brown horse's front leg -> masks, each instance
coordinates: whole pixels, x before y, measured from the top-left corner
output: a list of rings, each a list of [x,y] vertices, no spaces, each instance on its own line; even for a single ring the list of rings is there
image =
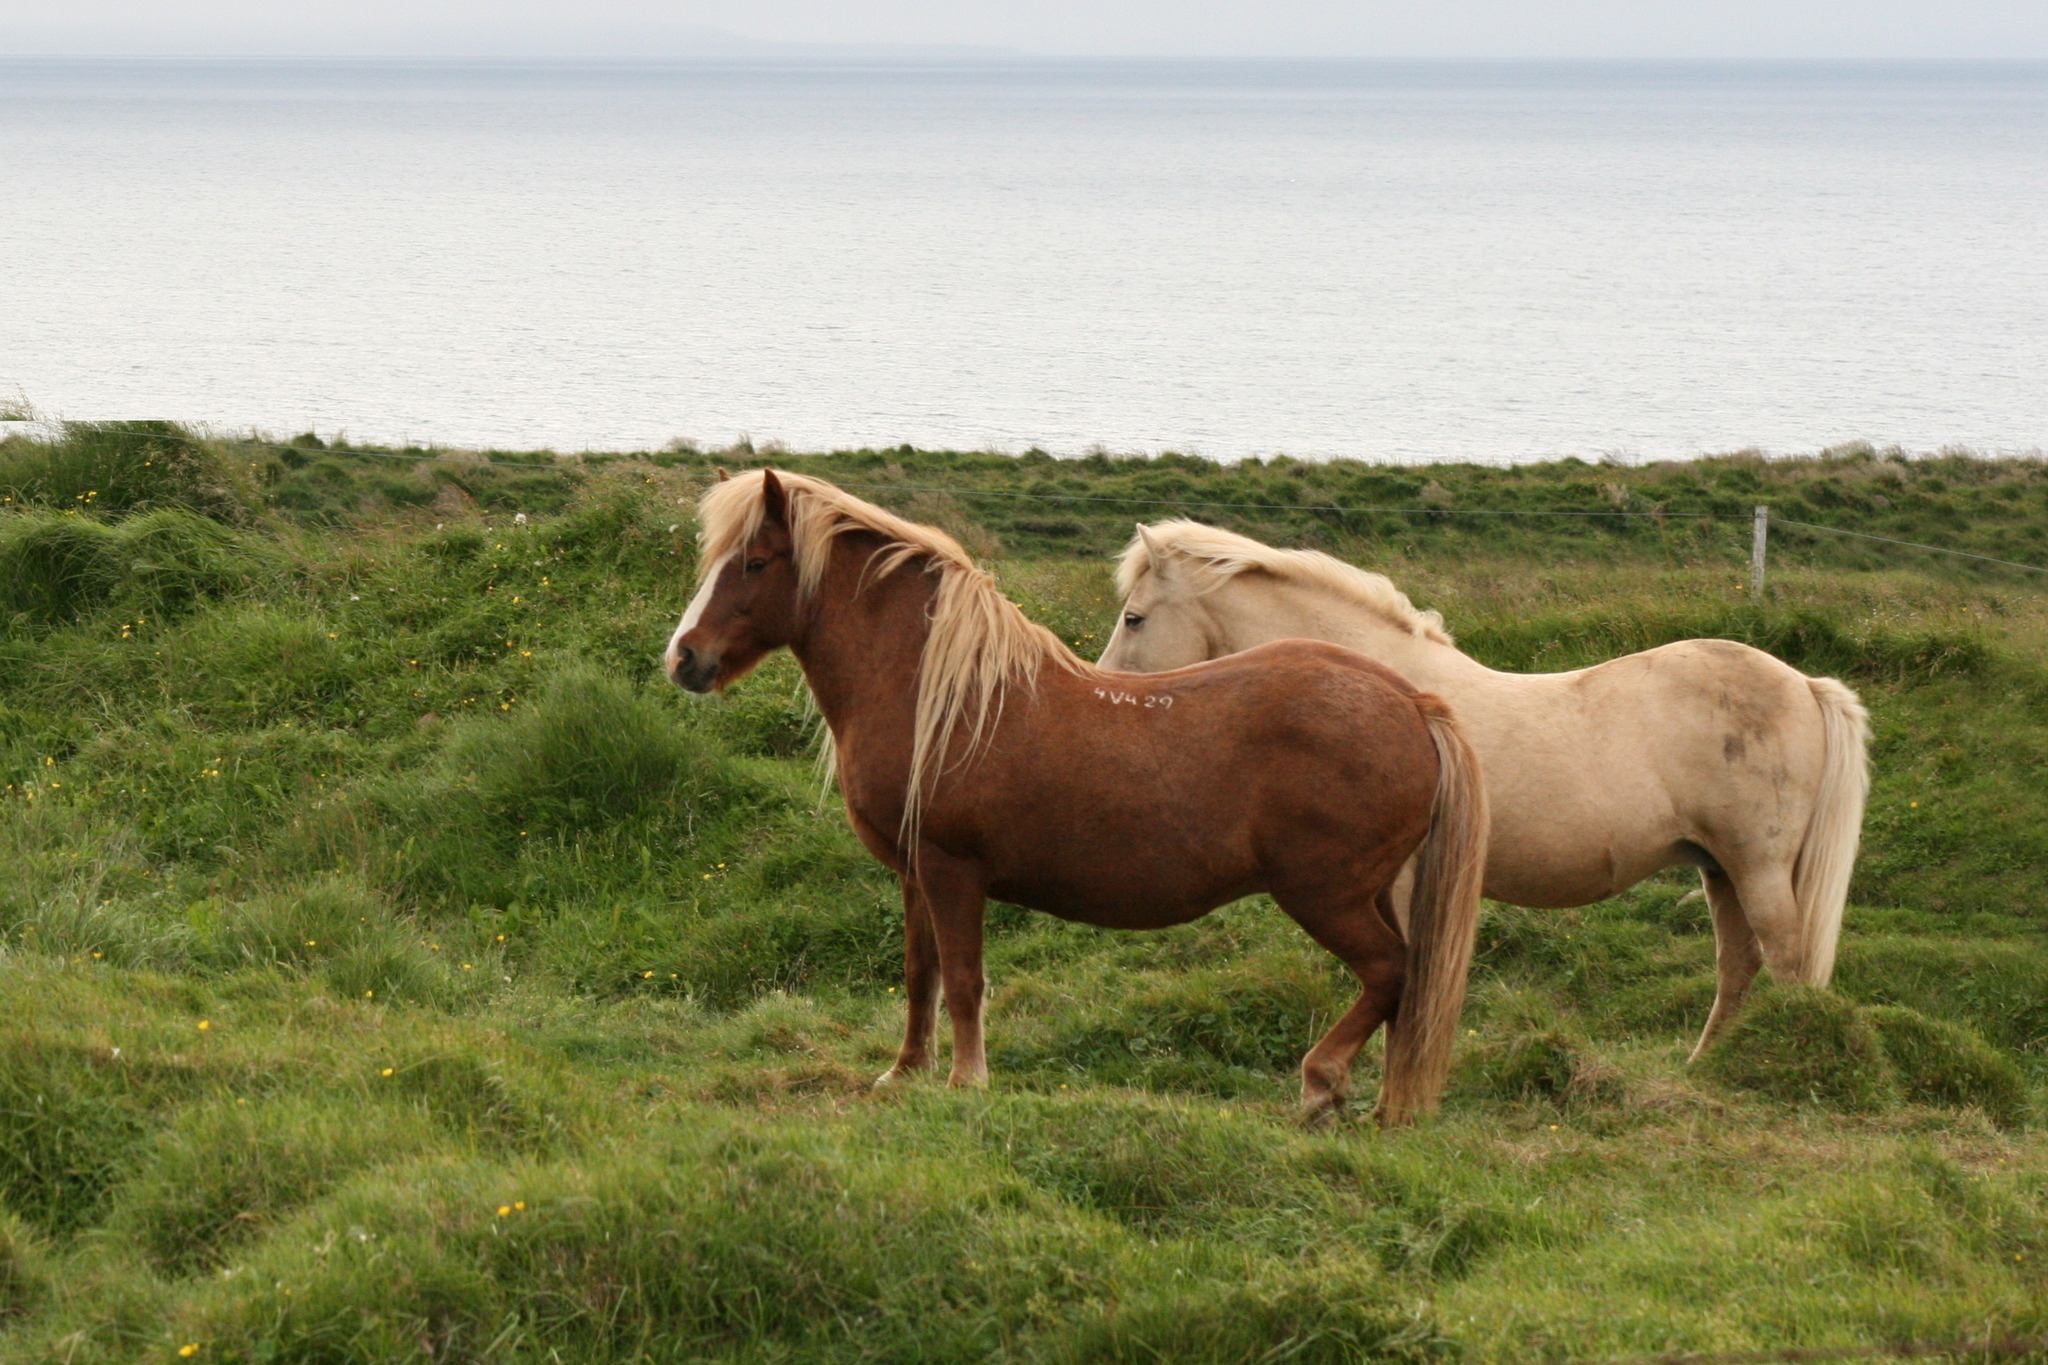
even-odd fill
[[[985,888],[978,872],[972,865],[926,846],[921,849],[916,869],[937,950],[946,1006],[953,1026],[953,1060],[948,1084],[955,1086],[985,1086],[988,1075],[984,1049],[982,1019],[984,990],[983,959]]]
[[[904,910],[905,953],[905,982],[907,1013],[905,1037],[895,1064],[876,1081],[876,1087],[885,1087],[931,1068],[935,1061],[932,1055],[940,981],[940,959],[929,910],[914,880],[905,874],[900,879]]]

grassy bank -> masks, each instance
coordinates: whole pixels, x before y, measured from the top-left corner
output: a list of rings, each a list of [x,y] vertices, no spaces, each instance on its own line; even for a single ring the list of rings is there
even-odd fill
[[[1116,608],[1102,554],[1161,505],[976,498],[975,493],[1396,506],[1368,517],[1210,507],[1211,518],[1389,570],[1488,663],[1550,670],[1697,633],[1739,637],[1856,684],[1875,711],[1877,780],[1835,994],[1769,996],[1707,1067],[1680,1064],[1712,992],[1710,927],[1676,875],[1582,912],[1489,911],[1464,1046],[1444,1118],[1412,1133],[1300,1132],[1289,1119],[1295,1061],[1347,994],[1334,965],[1260,900],[1165,934],[1109,935],[999,907],[990,951],[992,1091],[869,1096],[900,1029],[896,893],[817,796],[800,681],[785,659],[708,705],[658,684],[652,659],[686,597],[691,499],[712,465],[751,457],[683,451],[562,468],[541,456],[455,462],[191,441],[175,428],[134,425],[0,447],[0,1030],[0,1359],[257,1360],[1572,1360],[1664,1350],[1853,1345],[2048,1332],[2048,1148],[2038,1127],[2048,1074],[2047,836],[2048,614],[2040,588],[2005,572],[1820,540],[1784,545],[1764,601],[1744,593],[1747,507],[2028,560],[2048,555],[2048,476],[2038,462],[1896,461],[1865,451],[1776,465],[1739,457],[1637,470],[1566,464],[1510,470],[1016,459],[902,451],[775,459],[852,482],[979,545],[1029,612],[1093,653]],[[1732,511],[1728,522],[1603,517],[1472,526],[1427,504]]]

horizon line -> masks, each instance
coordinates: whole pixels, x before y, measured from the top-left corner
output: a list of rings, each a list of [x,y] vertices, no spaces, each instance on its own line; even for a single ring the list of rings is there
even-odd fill
[[[763,44],[763,51],[683,53],[670,55],[417,52],[249,52],[245,51],[141,52],[76,51],[0,52],[0,62],[375,62],[432,64],[509,64],[554,66],[821,65],[889,63],[974,65],[1133,62],[1166,64],[1269,63],[1331,66],[1365,64],[1463,65],[1576,65],[1773,66],[1808,65],[1933,67],[1961,65],[2048,66],[2048,56],[1983,55],[1913,56],[1873,55],[1485,55],[1397,54],[1048,53],[993,47],[875,43],[809,43]]]

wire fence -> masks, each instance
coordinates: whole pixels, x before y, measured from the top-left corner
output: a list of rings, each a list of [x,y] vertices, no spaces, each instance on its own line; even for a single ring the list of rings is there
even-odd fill
[[[1667,510],[1597,509],[1501,509],[1228,501],[1087,494],[1070,494],[837,480],[840,487],[873,492],[920,493],[956,497],[1193,510],[1255,510],[1351,516],[1392,515],[1441,517],[1616,518],[1731,522],[1753,520],[1750,514]],[[308,456],[319,453],[413,463],[438,462],[469,468],[509,472],[572,475],[588,472],[578,460],[543,464],[437,452],[432,449],[395,451],[336,446],[313,447],[238,437],[199,437],[182,432],[148,433],[144,439],[181,442],[195,446],[221,445]],[[2030,573],[2048,575],[2048,567],[1958,549],[1777,516],[1762,507],[1756,519],[1769,525],[1887,544],[1933,554],[1987,563]],[[1761,535],[1753,565],[1761,587]]]

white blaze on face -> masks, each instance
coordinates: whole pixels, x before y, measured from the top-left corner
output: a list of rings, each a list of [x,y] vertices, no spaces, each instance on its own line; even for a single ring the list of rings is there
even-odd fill
[[[722,562],[718,567],[705,576],[672,637],[664,658],[664,670],[672,675],[678,659],[680,640],[698,625],[724,566]]]

